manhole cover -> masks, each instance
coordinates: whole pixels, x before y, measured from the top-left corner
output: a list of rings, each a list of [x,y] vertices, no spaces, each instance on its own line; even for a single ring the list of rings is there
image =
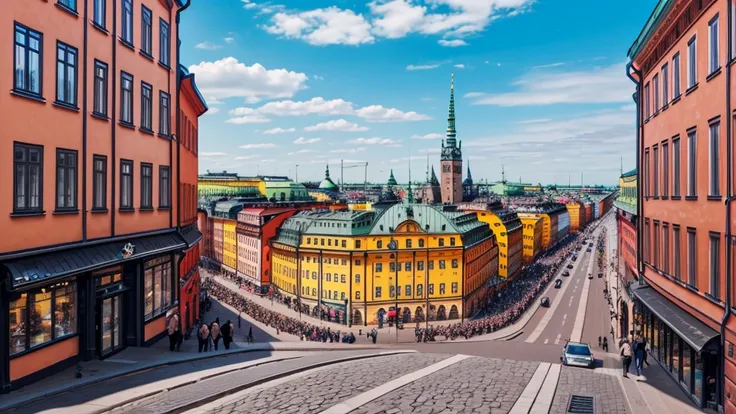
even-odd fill
[[[594,397],[589,396],[575,395],[571,395],[569,403],[567,413],[572,414],[594,414],[595,410]]]

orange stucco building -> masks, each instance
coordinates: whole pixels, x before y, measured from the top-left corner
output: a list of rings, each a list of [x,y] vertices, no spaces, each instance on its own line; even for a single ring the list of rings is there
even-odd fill
[[[736,361],[732,352],[736,337],[736,318],[730,310],[733,306],[733,218],[727,219],[727,206],[733,193],[733,86],[730,63],[736,56],[734,6],[732,0],[679,1],[661,0],[629,52],[630,62],[626,72],[637,88],[638,228],[638,265],[639,281],[632,292],[636,299],[634,329],[641,330],[650,342],[653,355],[701,407],[721,408],[727,413],[736,413]]]
[[[167,317],[178,310],[180,298],[179,279],[182,271],[194,265],[183,260],[201,237],[192,219],[181,215],[192,207],[180,200],[182,182],[196,182],[196,153],[182,147],[178,91],[183,90],[184,111],[192,122],[207,109],[192,79],[179,71],[178,14],[189,6],[177,0],[124,0],[104,2],[73,0],[45,2],[5,0],[0,15],[0,56],[4,56],[0,70],[0,124],[4,125],[0,141],[0,226],[13,237],[0,238],[0,330],[10,334],[0,345],[0,391],[5,392],[82,360],[107,357],[128,346],[144,346],[164,335]],[[194,181],[180,166],[194,170]]]

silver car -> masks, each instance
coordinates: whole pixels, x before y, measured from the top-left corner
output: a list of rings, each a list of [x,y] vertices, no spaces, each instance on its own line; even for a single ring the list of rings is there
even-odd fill
[[[562,349],[561,362],[567,366],[574,366],[590,368],[595,368],[595,359],[591,351],[589,344],[571,342],[567,341]]]

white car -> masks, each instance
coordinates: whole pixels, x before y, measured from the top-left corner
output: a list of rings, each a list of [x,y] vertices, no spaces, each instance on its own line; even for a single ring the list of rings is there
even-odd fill
[[[562,354],[560,358],[563,365],[570,366],[575,366],[589,368],[595,368],[595,359],[588,344],[572,342],[567,341],[562,349]]]

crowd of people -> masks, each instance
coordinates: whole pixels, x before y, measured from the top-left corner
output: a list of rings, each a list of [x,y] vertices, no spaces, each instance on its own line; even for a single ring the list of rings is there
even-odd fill
[[[277,334],[284,333],[298,336],[302,340],[312,341],[354,343],[356,339],[354,333],[345,333],[313,325],[305,321],[298,320],[274,311],[265,308],[211,278],[203,278],[202,287],[208,294],[233,307],[237,310],[263,324],[276,329]]]

